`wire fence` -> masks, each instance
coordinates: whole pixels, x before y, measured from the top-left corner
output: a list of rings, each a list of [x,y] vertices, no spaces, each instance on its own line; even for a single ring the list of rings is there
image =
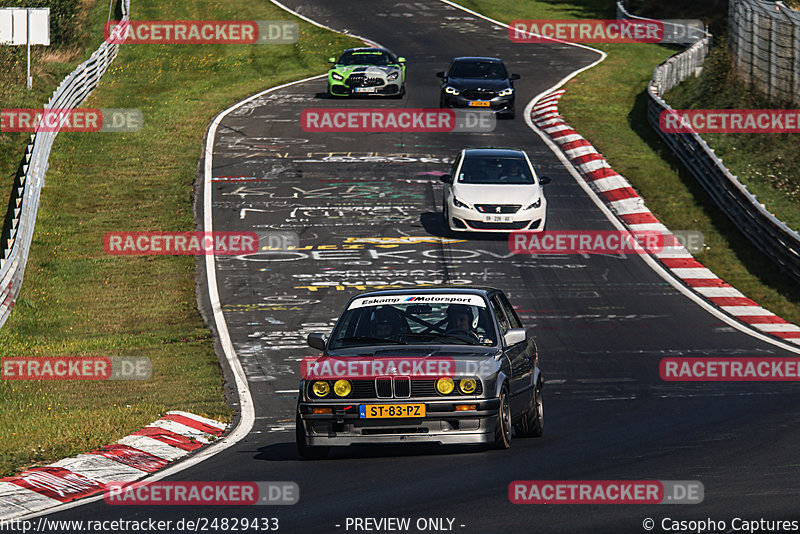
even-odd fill
[[[0,239],[0,328],[4,325],[20,292],[35,225],[41,190],[44,184],[51,149],[58,132],[45,128],[32,135],[16,174]],[[103,42],[90,58],[80,65],[62,81],[43,110],[60,110],[73,109],[78,106],[90,95],[117,54],[119,45]],[[129,0],[120,0],[123,22],[128,21]]]
[[[648,89],[648,118],[652,126],[708,193],[714,201],[745,236],[772,261],[796,280],[800,282],[800,236],[767,210],[725,166],[698,133],[670,133],[663,131],[660,125],[661,113],[675,111],[663,99],[664,94],[690,76],[699,73],[711,45],[711,35],[707,34],[685,50],[671,57],[654,69],[654,74]],[[618,16],[631,17],[620,2],[617,2]]]
[[[800,12],[790,9],[782,2],[759,0],[730,0],[729,9],[729,45],[733,60],[735,70],[744,83],[767,96],[770,100],[800,105]]]

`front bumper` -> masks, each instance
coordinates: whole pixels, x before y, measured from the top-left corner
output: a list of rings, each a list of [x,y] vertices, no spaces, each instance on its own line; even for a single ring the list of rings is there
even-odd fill
[[[486,444],[494,442],[496,421],[499,408],[499,399],[457,399],[429,401],[412,399],[407,402],[426,404],[426,416],[422,418],[361,419],[357,408],[361,404],[397,404],[397,400],[390,402],[371,401],[345,404],[311,402],[301,402],[298,407],[308,446],[345,446],[361,444],[422,443],[457,444]],[[311,408],[320,406],[333,407],[334,414],[310,414]],[[473,411],[455,411],[455,404],[475,404],[477,409]]]
[[[505,232],[523,230],[538,232],[544,230],[546,221],[546,201],[543,197],[540,208],[525,210],[520,210],[512,214],[504,214],[496,215],[488,213],[482,213],[470,208],[456,207],[450,199],[448,202],[448,226],[451,231],[498,232]],[[491,216],[492,220],[487,221],[487,216]]]
[[[352,82],[348,83],[349,79],[341,81],[336,81],[329,77],[329,94],[333,96],[349,96],[353,95],[376,96],[381,96],[396,95],[400,94],[402,82],[398,79],[390,81],[383,79],[372,78],[373,82],[360,82],[356,83]]]
[[[468,99],[460,95],[454,95],[442,92],[440,100],[443,107],[456,108],[464,108],[474,110],[488,110],[496,112],[510,112],[514,110],[515,99],[514,95],[503,97],[496,96],[488,100],[476,100],[482,102],[488,102],[488,106],[484,105],[477,106],[472,103],[477,101]]]

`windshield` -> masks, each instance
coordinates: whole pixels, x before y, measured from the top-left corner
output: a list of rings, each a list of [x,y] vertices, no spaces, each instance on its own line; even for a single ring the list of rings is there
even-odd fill
[[[535,184],[535,180],[526,160],[522,158],[500,157],[468,157],[464,161],[457,178],[458,183],[471,184],[499,184],[518,185]]]
[[[339,59],[338,64],[347,66],[360,65],[385,66],[395,63],[394,59],[391,55],[384,51],[374,50],[376,51],[355,51],[345,52]]]
[[[492,346],[496,344],[497,336],[484,300],[480,295],[460,294],[410,294],[381,297],[355,298],[334,329],[329,347],[333,349],[373,345],[440,345],[444,344]]]
[[[473,78],[496,79],[508,79],[507,72],[503,64],[499,62],[475,61],[461,61],[453,63],[448,76],[458,78]]]

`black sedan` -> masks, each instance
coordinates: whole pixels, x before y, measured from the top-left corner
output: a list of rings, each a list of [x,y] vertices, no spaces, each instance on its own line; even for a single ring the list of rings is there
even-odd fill
[[[543,379],[539,368],[537,348],[502,291],[484,287],[447,286],[369,292],[355,296],[348,303],[329,338],[325,333],[308,334],[308,344],[323,354],[303,359],[296,418],[296,440],[299,453],[305,458],[325,458],[331,446],[425,442],[444,444],[482,444],[504,449],[510,445],[513,424],[517,436],[541,436],[543,431],[542,391]]]
[[[437,73],[437,77],[442,79],[440,98],[440,107],[479,109],[495,111],[499,117],[514,118],[515,114],[515,92],[513,82],[521,77],[517,74],[509,75],[503,62],[499,58],[477,57],[457,57],[452,62],[447,71]]]

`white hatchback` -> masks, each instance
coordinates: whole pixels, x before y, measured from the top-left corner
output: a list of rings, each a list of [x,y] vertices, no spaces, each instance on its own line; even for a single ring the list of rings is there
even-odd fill
[[[488,149],[466,149],[461,151],[452,166],[452,174],[442,176],[441,180],[446,183],[443,205],[443,215],[446,227],[453,231],[504,232],[521,230],[534,231],[544,231],[546,219],[546,200],[541,186],[550,180],[545,177],[538,177],[526,153],[521,150],[486,148]]]

